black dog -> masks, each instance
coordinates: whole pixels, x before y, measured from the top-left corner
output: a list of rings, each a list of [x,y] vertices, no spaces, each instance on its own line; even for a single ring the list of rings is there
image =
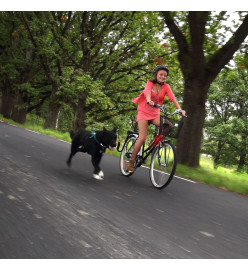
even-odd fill
[[[70,132],[71,139],[72,137],[71,151],[70,155],[67,161],[67,165],[70,166],[72,157],[78,152],[85,152],[92,156],[92,163],[94,167],[94,172],[93,177],[99,180],[103,180],[104,175],[102,171],[99,166],[102,157],[104,152],[108,147],[112,152],[116,146],[116,142],[117,138],[116,129],[109,131],[104,128],[102,131],[95,131],[91,132],[83,129],[77,132],[75,135],[73,131]]]

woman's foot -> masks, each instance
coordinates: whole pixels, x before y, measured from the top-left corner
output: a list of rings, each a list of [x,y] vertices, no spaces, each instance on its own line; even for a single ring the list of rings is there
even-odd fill
[[[127,166],[127,169],[128,173],[133,173],[134,171],[134,164],[135,162],[131,160],[130,160]]]

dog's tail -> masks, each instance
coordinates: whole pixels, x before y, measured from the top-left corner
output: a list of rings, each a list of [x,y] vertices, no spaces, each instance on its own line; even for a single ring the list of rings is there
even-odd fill
[[[75,134],[72,129],[70,132],[70,136],[72,140]]]

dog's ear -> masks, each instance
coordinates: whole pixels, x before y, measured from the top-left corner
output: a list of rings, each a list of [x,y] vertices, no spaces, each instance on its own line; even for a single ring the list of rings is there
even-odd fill
[[[117,130],[116,126],[113,130],[114,134],[115,132],[116,134]]]
[[[103,131],[106,131],[106,129],[107,128],[103,127]]]

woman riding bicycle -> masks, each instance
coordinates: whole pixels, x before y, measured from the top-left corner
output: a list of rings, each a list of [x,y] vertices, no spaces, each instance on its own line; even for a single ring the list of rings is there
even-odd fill
[[[148,121],[155,125],[159,127],[160,125],[160,109],[153,107],[156,104],[162,105],[166,94],[169,98],[169,99],[182,114],[184,116],[186,115],[186,111],[182,110],[181,109],[169,85],[165,83],[165,81],[169,73],[169,69],[165,66],[160,65],[155,68],[153,72],[154,78],[153,80],[148,80],[144,90],[140,95],[132,100],[133,103],[139,103],[138,107],[137,119],[139,130],[139,138],[134,147],[131,159],[130,160],[127,169],[129,173],[134,173],[134,165],[136,157],[141,147],[145,142],[147,134]],[[166,136],[171,130],[171,126],[163,131],[163,135]]]

